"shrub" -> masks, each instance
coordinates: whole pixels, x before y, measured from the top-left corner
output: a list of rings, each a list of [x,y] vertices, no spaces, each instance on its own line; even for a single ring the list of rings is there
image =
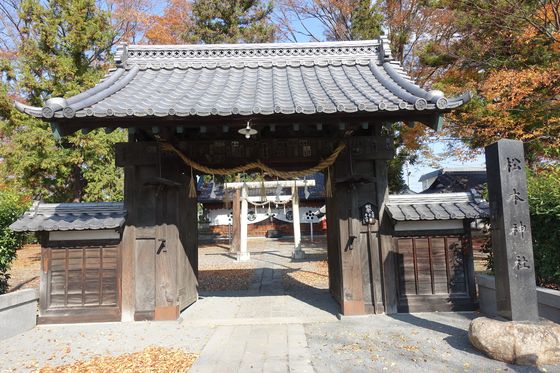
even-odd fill
[[[555,165],[528,174],[529,201],[531,216],[531,223],[533,238],[533,245],[536,275],[538,284],[543,286],[560,285],[560,166]]]
[[[528,197],[530,212],[533,243],[533,248],[537,285],[556,288],[560,287],[560,165],[553,165],[534,171],[527,172],[528,190]],[[486,266],[490,273],[494,273],[494,262],[491,239],[487,239],[481,250],[487,254]]]
[[[29,203],[23,199],[16,193],[7,189],[0,189],[0,294],[7,292],[9,276],[8,272],[12,262],[16,256],[16,252],[23,244],[25,240],[25,234],[11,231],[8,226],[17,220],[26,209]]]

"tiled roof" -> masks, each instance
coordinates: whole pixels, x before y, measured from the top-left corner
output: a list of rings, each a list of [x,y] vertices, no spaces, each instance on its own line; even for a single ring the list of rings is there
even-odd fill
[[[97,85],[91,89],[70,98],[50,98],[43,108],[16,103],[16,107],[21,111],[44,119],[83,117],[164,117],[293,114],[414,111],[440,112],[460,106],[469,99],[469,95],[448,99],[439,91],[427,91],[414,84],[401,67],[391,56],[387,38],[369,41],[279,44],[183,45],[122,45],[118,48],[115,68]]]
[[[449,193],[427,194],[401,195],[390,195],[386,206],[386,210],[391,218],[397,221],[441,220],[468,219],[475,219],[489,217],[489,208],[487,202],[473,196],[473,194],[465,192],[466,193]]]
[[[20,232],[55,231],[82,230],[112,229],[121,227],[125,223],[126,212],[122,203],[107,202],[93,203],[66,203],[54,204],[35,202],[31,208],[19,219],[10,226],[10,229]]]
[[[442,193],[463,192],[475,189],[479,192],[481,192],[485,183],[487,182],[486,167],[481,167],[479,168],[460,168],[452,169],[446,168],[438,170],[422,176],[418,181],[433,179],[430,186],[421,193]]]

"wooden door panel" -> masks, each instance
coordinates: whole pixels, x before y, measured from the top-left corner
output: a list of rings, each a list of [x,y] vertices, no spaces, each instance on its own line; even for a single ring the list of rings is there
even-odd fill
[[[136,248],[135,253],[136,257],[135,264],[135,289],[136,287],[135,306],[136,313],[140,316],[134,318],[142,319],[145,318],[153,318],[153,311],[155,307],[155,262],[156,238],[143,238],[136,240]]]
[[[466,272],[464,263],[462,242],[459,237],[396,237],[394,241],[397,257],[398,287],[400,296],[414,295],[459,294],[466,294],[467,290]]]
[[[116,318],[120,309],[120,302],[119,293],[120,285],[118,251],[118,246],[114,245],[100,246],[83,246],[83,244],[77,244],[73,247],[43,247],[43,255],[46,259],[43,263],[44,274],[41,286],[40,319],[45,322],[50,319],[62,320],[65,318],[69,320],[75,320],[85,313],[102,308],[110,310],[112,320]],[[100,311],[97,320],[101,320],[105,311]]]

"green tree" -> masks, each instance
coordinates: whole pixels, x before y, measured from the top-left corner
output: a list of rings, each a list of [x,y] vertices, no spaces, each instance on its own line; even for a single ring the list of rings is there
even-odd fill
[[[16,252],[23,244],[25,239],[25,235],[19,232],[15,232],[9,229],[8,226],[18,219],[20,215],[24,212],[28,205],[28,201],[23,200],[19,195],[2,187],[0,190],[0,295],[8,291],[8,281],[10,277],[8,273],[11,265],[17,254]]]
[[[0,155],[3,159],[0,172],[8,184],[34,197],[56,202],[71,201],[115,200],[122,199],[122,170],[117,169],[114,163],[113,143],[125,140],[125,132],[121,130],[109,133],[99,130],[87,134],[77,133],[56,141],[51,132],[50,125],[17,112],[10,103],[13,96],[21,96],[30,104],[40,106],[50,97],[69,97],[92,86],[100,80],[110,58],[110,50],[116,37],[108,13],[98,8],[94,0],[22,0],[18,14],[21,25],[18,30],[21,35],[15,58],[1,64],[3,71],[3,87],[0,91],[0,132],[3,140],[0,149]]]
[[[193,26],[185,36],[185,41],[196,42],[201,42],[209,44],[218,43],[235,43],[244,42],[249,43],[270,42],[274,41],[274,27],[270,19],[273,8],[272,2],[259,0],[233,0],[229,1],[217,0],[193,0],[192,5],[192,16]]]
[[[378,8],[378,5],[370,0],[360,0],[355,2],[351,12],[350,33],[352,40],[365,40],[377,38],[382,34],[381,26],[383,21],[383,15]]]

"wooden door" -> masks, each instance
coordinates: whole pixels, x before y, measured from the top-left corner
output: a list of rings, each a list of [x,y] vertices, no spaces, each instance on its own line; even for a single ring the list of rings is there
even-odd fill
[[[397,258],[398,296],[398,306],[399,312],[405,312],[439,310],[452,310],[469,309],[474,307],[473,294],[474,289],[471,289],[469,278],[470,274],[468,262],[473,256],[469,254],[470,248],[466,243],[467,241],[461,236],[419,236],[415,237],[394,237],[394,246]]]
[[[179,309],[177,289],[177,244],[176,234],[173,233],[175,227],[164,224],[158,228],[159,233],[156,241],[155,262],[155,320],[176,320],[179,316]]]
[[[90,245],[65,243],[65,247],[43,247],[42,252],[43,260],[40,299],[40,322],[119,321],[120,319],[120,267],[119,246],[115,244],[109,245]]]

